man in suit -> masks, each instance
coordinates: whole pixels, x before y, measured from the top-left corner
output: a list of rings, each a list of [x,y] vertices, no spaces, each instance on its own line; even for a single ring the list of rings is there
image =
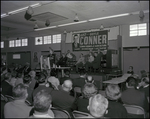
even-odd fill
[[[1,83],[2,90],[2,94],[5,96],[6,95],[12,96],[12,88],[13,88],[11,84],[10,85],[11,75],[10,73],[6,73],[4,76],[4,79]]]
[[[63,52],[62,55],[57,63],[57,66],[65,67],[67,64],[67,58]]]
[[[121,99],[124,104],[134,105],[141,106],[147,113],[149,110],[149,106],[148,101],[144,92],[140,91],[135,89],[137,85],[137,79],[134,79],[136,78],[130,76],[130,78],[129,76],[126,82],[126,87],[128,88],[124,91],[122,93]]]
[[[12,101],[7,103],[6,104],[4,107],[4,117],[7,118],[27,118],[29,115],[29,113],[32,107],[27,105],[25,102],[26,98],[28,97],[27,88],[22,84],[18,84],[17,86],[13,88],[13,96],[15,100]]]
[[[93,63],[93,67],[95,71],[97,69],[100,68],[101,61],[103,54],[100,50],[99,48],[98,50],[98,54],[96,51],[94,54],[95,57]]]
[[[79,37],[76,33],[74,36],[73,47],[74,48],[78,48],[79,46]]]
[[[53,103],[53,107],[62,108],[60,109],[66,110],[71,114],[72,111],[76,109],[75,99],[74,97],[70,95],[70,91],[72,88],[72,81],[70,80],[65,80],[63,84],[62,83],[61,88],[58,89],[60,90],[53,90],[51,93],[52,98],[53,100],[52,105]]]

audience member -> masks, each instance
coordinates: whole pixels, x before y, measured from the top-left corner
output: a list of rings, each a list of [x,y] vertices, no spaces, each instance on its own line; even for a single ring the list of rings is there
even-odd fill
[[[126,80],[126,85],[127,89],[126,90],[122,92],[122,94],[121,98],[123,103],[126,104],[141,106],[146,112],[149,110],[148,100],[147,99],[145,93],[138,90],[136,90],[137,83],[137,79],[136,79],[133,77],[128,77],[127,82]]]
[[[31,84],[30,82],[29,87],[33,90],[35,87],[36,82],[35,78],[36,76],[36,72],[32,70],[32,71],[29,72],[29,74],[31,78]]]
[[[85,64],[85,59],[82,53],[81,52],[80,58],[78,60],[75,64],[76,68],[76,72],[78,72],[78,68],[81,67],[83,67]]]
[[[72,78],[70,78],[70,71],[65,71],[64,76],[65,77],[61,77],[59,78],[60,80],[60,85],[62,85],[65,80],[71,79],[72,81]]]
[[[147,77],[147,72],[145,70],[141,70],[141,79],[145,77]]]
[[[27,118],[29,115],[29,113],[32,107],[28,106],[25,102],[26,99],[28,95],[26,87],[22,84],[18,84],[17,86],[13,88],[13,94],[14,100],[10,102],[6,103],[6,105],[4,107],[4,117],[7,118]]]
[[[27,91],[28,95],[27,99],[32,105],[33,99],[32,101],[33,89],[29,87],[31,86],[29,86],[31,82],[31,77],[29,75],[25,75],[23,79],[23,83],[26,88],[27,88]]]
[[[62,85],[62,90],[53,90],[51,93],[52,98],[53,100],[52,105],[53,103],[53,107],[62,108],[60,109],[67,110],[71,115],[71,113],[75,108],[76,110],[75,99],[74,97],[70,95],[70,91],[72,88],[72,81],[70,80],[65,80],[63,84]]]
[[[4,66],[2,66],[1,69],[1,83],[4,79],[4,77],[7,72],[7,68]]]
[[[11,74],[11,78],[10,83],[14,88],[17,78],[15,77],[17,76],[17,72],[15,71],[14,70]]]
[[[106,87],[105,91],[106,95],[106,99],[107,98],[109,103],[108,106],[108,112],[105,116],[105,117],[118,118],[127,118],[127,112],[125,108],[118,100],[119,100],[121,96],[121,92],[119,86],[115,84],[110,84]]]
[[[11,77],[11,73],[7,73],[4,75],[4,79],[1,83],[2,93],[4,96],[7,95],[12,96],[12,88],[13,88],[11,84],[10,83]]]
[[[38,80],[39,86],[36,88],[35,89],[33,92],[33,98],[36,94],[37,93],[41,90],[43,89],[49,92],[50,94],[53,89],[49,87],[46,87],[46,78],[47,78],[45,74],[42,72],[38,75]]]
[[[134,66],[129,66],[129,70],[127,72],[128,74],[132,74],[133,75],[134,74],[133,67]]]
[[[108,101],[105,97],[100,94],[96,94],[98,95],[93,95],[95,96],[91,97],[90,96],[89,103],[88,107],[87,107],[91,115],[89,118],[102,118],[104,115],[105,114],[109,111],[107,110],[108,106]],[[86,116],[85,118],[87,118]]]
[[[24,76],[22,72],[18,72],[16,77],[17,79],[15,83],[15,86],[21,83],[23,84],[23,78]]]
[[[54,118],[54,114],[50,108],[51,108],[52,98],[50,94],[45,90],[41,90],[35,95],[33,101],[34,99],[33,103],[34,109],[33,107],[34,111],[33,115],[28,118]]]
[[[96,86],[95,85],[91,83],[88,83],[84,85],[82,89],[82,97],[79,97],[77,100],[77,110],[80,111],[84,112],[89,113],[89,109],[88,111],[87,108],[89,102],[89,98],[97,94],[98,90]]]
[[[24,67],[23,66],[23,71],[24,75],[27,75],[31,70],[30,65],[27,61]]]
[[[50,76],[48,79],[48,82],[50,82],[52,86],[55,90],[58,90],[58,86],[60,85],[59,79],[54,76]]]
[[[89,55],[88,60],[85,64],[86,72],[88,72],[88,69],[92,67],[94,59],[94,57],[90,51]]]
[[[139,82],[138,88],[139,90],[145,92],[146,96],[148,99],[149,102],[149,77],[145,77],[143,78],[142,79],[140,83]]]

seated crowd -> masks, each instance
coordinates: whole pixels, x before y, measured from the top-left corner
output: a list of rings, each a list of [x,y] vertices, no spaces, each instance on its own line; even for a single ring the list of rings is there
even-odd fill
[[[77,78],[70,78],[69,74],[67,71],[65,77],[61,78],[57,78],[55,74],[48,75],[46,71],[42,71],[38,74],[33,70],[29,67],[29,63],[26,64],[22,71],[18,70],[17,71],[14,67],[13,71],[8,71],[5,67],[1,67],[1,117],[4,118],[62,118],[63,116],[58,112],[56,113],[53,108],[64,111],[64,110],[69,114],[71,118],[74,118],[73,112],[76,110],[88,114],[88,118],[128,118],[136,116],[134,115],[130,115],[124,105],[124,104],[133,105],[139,106],[143,108],[148,118],[149,116],[149,75],[146,75],[140,79],[134,74],[128,77],[126,81],[126,90],[121,90],[118,84],[108,84],[105,90],[104,89],[105,94],[102,94],[100,88],[100,84],[96,82],[93,77],[89,75],[84,72],[80,72],[80,76]],[[81,118],[87,118],[85,115]]]

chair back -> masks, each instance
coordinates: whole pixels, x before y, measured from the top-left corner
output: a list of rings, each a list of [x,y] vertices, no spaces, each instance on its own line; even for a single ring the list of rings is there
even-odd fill
[[[75,110],[72,112],[74,118],[84,118],[92,116],[91,115],[87,113]]]
[[[14,99],[14,97],[7,95],[4,96],[7,98],[8,102],[15,100]]]
[[[60,109],[53,107],[51,107],[52,112],[53,111],[55,118],[66,118],[70,119],[71,117],[69,113],[65,110]]]
[[[74,97],[77,97],[77,94],[81,94],[82,92],[81,93],[81,88],[79,87],[74,87]]]
[[[123,104],[123,105],[126,109],[128,114],[138,115],[136,116],[138,117],[139,116],[140,119],[141,117],[141,116],[145,118],[145,112],[143,108],[139,106],[135,105],[133,105]]]

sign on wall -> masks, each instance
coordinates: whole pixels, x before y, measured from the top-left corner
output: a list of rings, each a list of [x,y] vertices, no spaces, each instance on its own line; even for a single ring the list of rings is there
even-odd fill
[[[73,51],[88,51],[92,49],[93,50],[95,50],[99,48],[102,50],[107,50],[108,44],[108,31],[106,30],[104,31],[99,31],[89,32],[75,33],[71,36],[73,36],[73,40],[72,45]]]

